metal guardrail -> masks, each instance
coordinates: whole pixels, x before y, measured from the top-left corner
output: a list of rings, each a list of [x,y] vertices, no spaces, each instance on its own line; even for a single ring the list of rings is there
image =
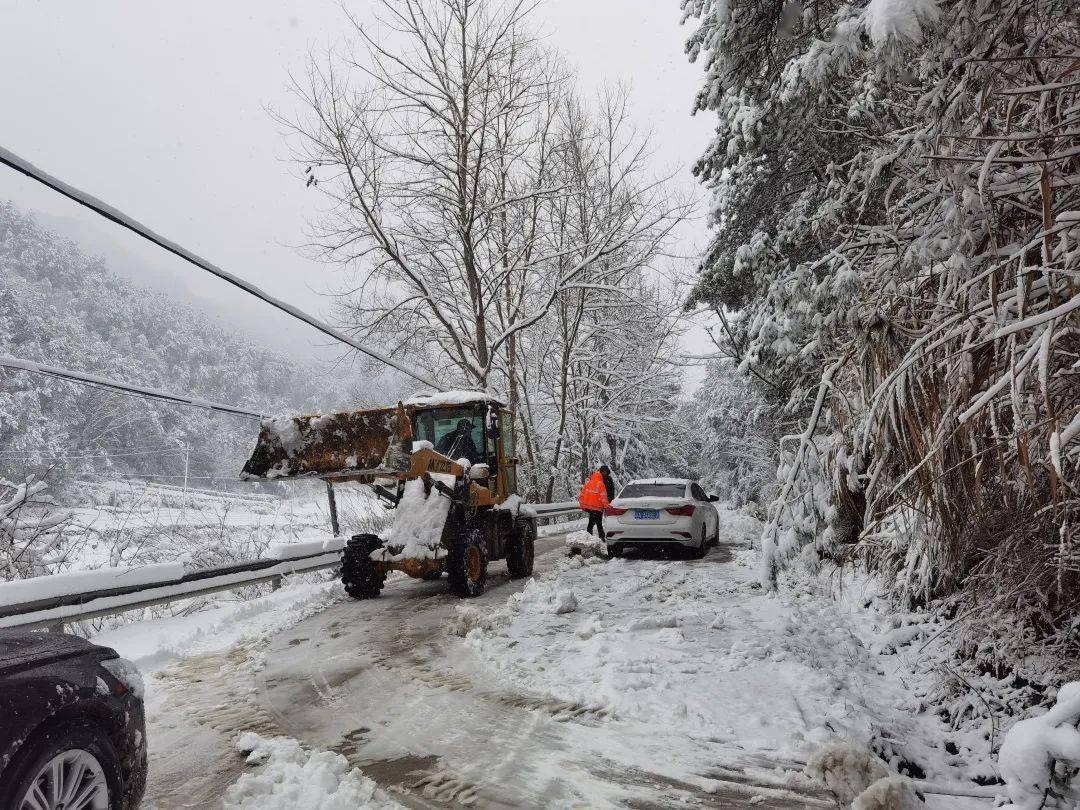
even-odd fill
[[[561,517],[578,515],[581,511],[577,502],[561,502],[557,503],[529,505],[529,507],[535,513],[538,520],[549,520]]]
[[[338,567],[340,563],[340,551],[329,550],[283,559],[258,559],[189,572],[181,577],[152,582],[77,592],[0,606],[0,629],[9,627],[61,629],[65,623],[91,619],[267,582],[278,585],[284,576]],[[581,510],[574,501],[550,504],[530,505],[539,522],[578,515]]]
[[[86,591],[7,605],[0,605],[0,628],[9,627],[61,629],[64,623],[90,619],[266,582],[279,583],[283,576],[337,567],[340,563],[340,551],[328,551],[286,559],[259,559],[191,572],[179,578],[141,584]]]

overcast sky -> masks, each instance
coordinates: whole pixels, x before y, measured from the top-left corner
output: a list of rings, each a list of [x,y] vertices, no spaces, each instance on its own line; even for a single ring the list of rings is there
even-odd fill
[[[190,0],[181,4],[147,0],[0,0],[0,144],[48,171],[118,207],[164,235],[275,294],[311,311],[325,311],[326,301],[319,293],[334,283],[333,270],[306,259],[296,249],[319,202],[317,193],[306,189],[287,159],[282,137],[265,110],[269,106],[288,110],[293,102],[286,91],[289,71],[301,71],[309,50],[341,42],[345,28],[339,0]],[[708,117],[690,118],[691,101],[700,81],[700,67],[686,63],[678,0],[543,0],[533,20],[578,71],[581,90],[588,92],[607,82],[629,82],[636,124],[653,132],[655,172],[676,171],[687,189],[697,191],[688,168],[706,145],[711,127]],[[181,294],[236,307],[245,319],[265,312],[231,298],[237,294],[215,279],[151,250],[5,168],[0,168],[0,198],[112,234],[138,259],[174,280]],[[266,322],[301,341],[322,342],[303,327],[287,327],[284,316],[265,310]],[[681,234],[687,251],[704,240],[705,229],[700,219]],[[360,19],[371,18],[372,3],[354,0],[344,5]]]

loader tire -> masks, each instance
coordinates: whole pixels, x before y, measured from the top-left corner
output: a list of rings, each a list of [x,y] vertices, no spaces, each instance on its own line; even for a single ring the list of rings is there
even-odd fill
[[[449,585],[452,592],[460,598],[472,598],[482,594],[486,583],[488,559],[486,538],[482,525],[478,522],[463,525],[459,534],[449,539],[446,569]]]
[[[536,530],[534,522],[528,519],[520,518],[515,521],[511,538],[507,550],[507,569],[511,578],[516,579],[530,576],[533,570]]]
[[[378,536],[370,534],[361,534],[353,537],[346,546],[343,553],[341,571],[341,579],[347,594],[354,599],[371,599],[379,596],[385,580],[385,573],[378,571],[370,557],[371,552],[381,547],[382,543]]]

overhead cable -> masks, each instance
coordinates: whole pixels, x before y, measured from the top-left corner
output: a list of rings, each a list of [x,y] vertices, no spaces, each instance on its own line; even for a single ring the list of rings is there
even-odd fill
[[[51,376],[82,384],[115,390],[133,395],[141,396],[259,420],[266,416],[228,405],[113,380],[107,378],[20,359],[0,354],[0,367]]]
[[[6,149],[0,146],[0,162],[142,237],[165,250],[241,289],[257,297],[274,307],[304,322],[325,334],[350,346],[360,352],[400,371],[413,379],[440,391],[446,389],[428,376],[412,369],[383,353],[367,347],[326,323],[279,299],[272,296],[250,283],[226,271],[175,243],[155,233],[145,226],[117,209],[45,172]]]

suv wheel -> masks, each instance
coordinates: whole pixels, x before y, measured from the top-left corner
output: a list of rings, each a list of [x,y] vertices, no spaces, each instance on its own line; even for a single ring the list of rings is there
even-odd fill
[[[701,530],[701,534],[698,545],[690,550],[690,559],[702,559],[707,555],[708,544],[706,527],[703,525]]]
[[[0,788],[0,806],[17,810],[122,810],[123,780],[115,748],[103,730],[89,723],[76,721],[53,723],[29,742],[1,778],[4,784]]]

